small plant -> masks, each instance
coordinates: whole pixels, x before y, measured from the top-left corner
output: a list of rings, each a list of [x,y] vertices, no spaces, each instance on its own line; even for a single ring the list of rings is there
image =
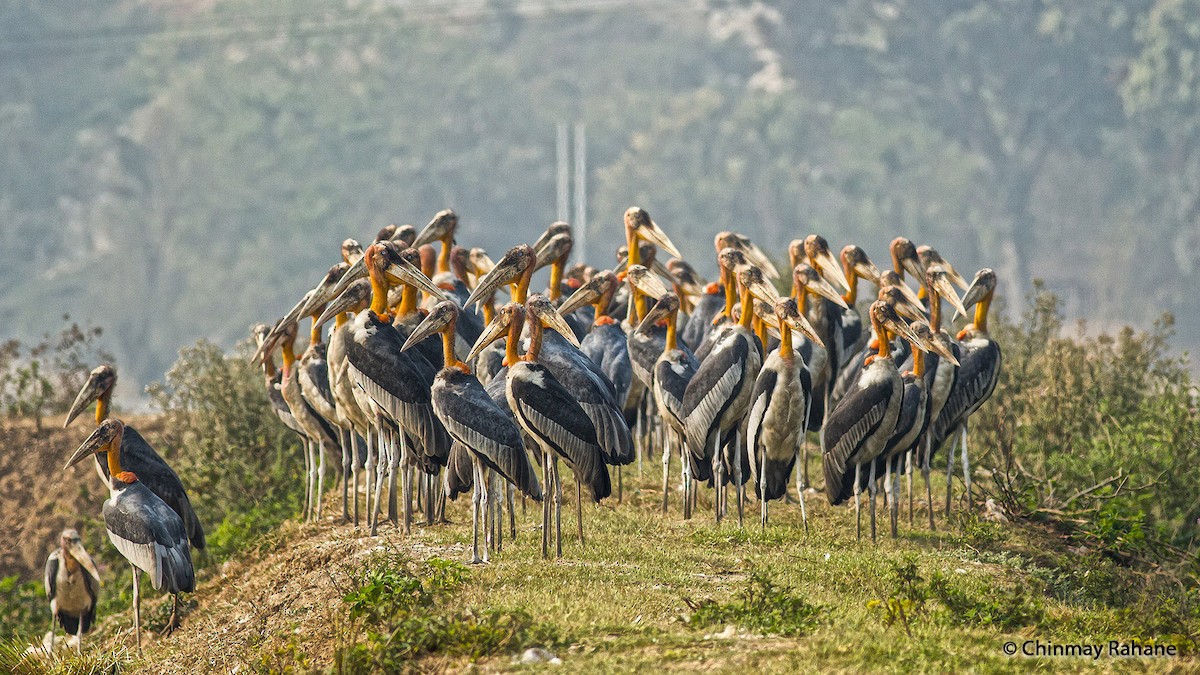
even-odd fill
[[[1010,588],[994,587],[982,598],[975,598],[953,584],[949,578],[939,572],[934,572],[929,583],[929,590],[944,608],[943,614],[948,622],[960,625],[989,626],[1005,630],[1037,625],[1044,619],[1044,610],[1040,601],[1031,589],[1029,584],[1021,583]]]
[[[822,607],[810,604],[787,588],[778,586],[763,572],[754,572],[745,585],[732,602],[722,603],[710,599],[697,602],[684,598],[692,612],[687,622],[694,627],[706,627],[714,625],[735,624],[745,629],[765,634],[792,637],[803,635],[812,632],[821,622],[824,611]]]
[[[922,612],[929,597],[929,593],[925,579],[921,576],[915,559],[909,558],[901,562],[893,563],[892,571],[894,588],[893,592],[883,599],[874,599],[868,602],[868,609],[882,612],[885,624],[890,627],[899,621],[911,639],[911,622]]]
[[[527,612],[501,609],[451,609],[447,602],[466,579],[466,568],[457,562],[434,558],[415,564],[395,554],[378,557],[368,568],[362,580],[343,599],[349,606],[351,619],[366,624],[365,639],[360,643],[340,646],[335,655],[335,671],[348,673],[405,671],[416,669],[414,659],[427,654],[467,657],[473,660],[495,654],[517,652],[529,646],[554,646],[562,641],[551,626],[537,622]]]

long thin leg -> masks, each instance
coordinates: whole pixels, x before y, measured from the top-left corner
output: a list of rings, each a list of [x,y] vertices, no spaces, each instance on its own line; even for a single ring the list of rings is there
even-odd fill
[[[927,497],[927,509],[928,513],[930,530],[933,531],[935,527],[933,512],[931,485],[930,477],[931,473],[931,456],[932,444],[931,435],[927,432],[925,436],[925,442],[924,455],[922,463],[922,471]]]
[[[481,513],[481,502],[482,498],[480,462],[473,455],[472,460],[473,483],[472,492],[472,553],[471,564],[478,564],[482,562],[479,552],[479,536]]]
[[[668,513],[669,505],[669,471],[671,455],[671,448],[669,442],[664,442],[662,449],[662,487],[663,491],[662,504],[662,511],[664,515]]]
[[[760,452],[753,448],[748,448],[752,457],[757,457],[756,465],[753,472],[757,477],[758,496],[760,504],[760,512],[761,526],[765,531],[768,521],[768,502],[765,491],[766,485],[765,471],[764,470],[766,462],[766,448],[764,444]]]
[[[486,519],[490,521],[495,519],[486,517],[489,510],[489,497],[488,482],[490,477],[487,475],[489,472],[480,461],[476,480],[480,486],[481,494],[481,501],[480,510],[484,514]],[[489,563],[489,550],[493,544],[492,531],[490,526],[485,529],[487,540],[483,550],[483,563]]]
[[[510,533],[510,540],[515,541],[516,533],[515,513],[514,488],[512,483],[505,481],[505,498],[509,517]]]
[[[855,465],[855,479],[853,492],[854,496],[855,504],[856,526],[857,540],[861,542],[861,532],[862,528],[861,517],[860,491],[861,479],[861,463]]]
[[[77,655],[82,655],[83,623],[83,616],[81,615],[77,624],[76,636],[77,642],[76,641]]]
[[[914,507],[913,484],[913,476],[915,469],[913,462],[915,454],[914,450],[910,449],[906,456],[906,473],[908,501],[908,511],[910,528],[914,527]]]
[[[505,494],[502,487],[500,487],[500,482],[507,484],[497,473],[489,470],[489,494],[495,494],[496,498],[493,500],[495,512],[495,521],[496,551],[501,553],[503,544],[504,519],[503,521],[505,499]]]
[[[351,443],[351,487],[353,523],[356,528],[359,524],[359,475],[361,467],[360,460],[360,455],[359,436],[356,431],[352,429],[350,433]]]
[[[373,507],[370,513],[370,535],[375,537],[382,512],[382,496],[384,478],[390,461],[387,457],[391,451],[389,444],[391,433],[386,427],[382,427],[377,442],[374,495],[373,502]]]
[[[739,528],[743,527],[745,496],[745,483],[743,479],[742,456],[744,449],[742,436],[740,430],[735,432],[734,441],[734,459],[735,465],[734,470],[736,486],[735,493]]]
[[[885,471],[884,482],[884,486],[885,508],[890,509],[892,501],[891,486],[891,471],[892,467],[891,458],[888,458],[884,464]]]
[[[891,535],[893,539],[898,538],[898,526],[899,504],[897,496],[899,477],[899,456],[898,454],[889,461],[896,463],[895,470],[889,472],[889,485],[893,498],[890,507],[890,513]]]
[[[961,434],[961,446],[963,473],[964,487],[967,499],[968,510],[973,510],[973,498],[971,490],[971,474],[967,443],[969,418],[963,422]]]
[[[955,445],[957,445],[957,438],[953,438],[947,445],[948,449],[947,458],[947,475],[946,488],[945,511],[945,517],[949,520],[951,507],[952,491],[952,483]]]
[[[370,526],[372,519],[372,477],[374,476],[375,466],[377,461],[378,443],[378,433],[375,427],[368,430],[367,443],[367,453],[364,477],[365,483],[365,508],[364,515],[366,516],[368,526]]]
[[[550,464],[552,460],[550,451],[544,450],[542,466],[543,479],[542,483],[544,487],[542,503],[543,515],[542,540],[542,559],[549,559],[549,544],[551,536],[553,491],[553,484]]]
[[[583,547],[585,542],[584,535],[582,509],[582,494],[581,481],[576,480],[575,485],[577,513],[577,532],[581,548]]]
[[[645,401],[647,397],[643,395],[637,405],[637,409],[635,421],[635,430],[638,440],[636,451],[636,457],[638,476],[641,477],[643,473],[643,454],[648,451],[646,439],[645,429],[647,422]],[[620,503],[620,496],[617,501]]]
[[[326,450],[323,441],[318,440],[318,462],[316,495],[316,518],[319,522],[322,516],[323,506],[323,499],[324,479],[326,467],[325,462]]]
[[[304,520],[308,521],[312,519],[313,509],[313,504],[312,495],[314,487],[314,471],[312,451],[312,440],[306,437],[304,449],[305,457],[306,485]]]
[[[352,470],[351,457],[351,439],[355,434],[351,429],[348,433],[346,429],[340,429],[340,435],[342,454],[342,470],[341,474],[342,490],[342,522],[350,522],[349,491],[349,481]]]
[[[563,556],[562,549],[562,502],[563,500],[561,479],[559,471],[557,455],[551,458],[552,463],[551,468],[554,485],[554,505],[556,554],[559,559]]]
[[[51,619],[49,629],[49,633],[51,637],[49,649],[51,653],[54,651],[55,643],[55,633],[56,615],[53,604],[52,602],[50,608],[51,610],[50,615]]]
[[[802,517],[802,521],[806,536],[808,533],[808,525],[805,501],[804,500],[804,492],[802,488],[798,493],[798,494]]]
[[[141,657],[140,622],[140,570],[131,564],[131,568],[133,573],[133,590],[134,620],[135,636],[138,656]]]
[[[712,471],[714,482],[714,501],[715,522],[719,525],[722,517],[721,506],[721,494],[723,490],[722,483],[722,475],[723,463],[720,456],[720,435],[719,431],[714,434],[712,461]]]
[[[870,500],[870,511],[871,531],[872,543],[876,542],[876,498],[878,490],[876,479],[876,463],[872,460],[869,475],[869,480],[868,489]]]
[[[399,468],[403,477],[402,492],[400,496],[403,501],[403,530],[406,535],[411,533],[412,512],[413,477],[411,467],[416,463],[411,460],[411,455],[414,450],[409,444],[405,436],[402,432],[397,435],[400,446],[400,452],[396,454],[400,462]],[[393,504],[395,499],[395,487],[393,482]]]

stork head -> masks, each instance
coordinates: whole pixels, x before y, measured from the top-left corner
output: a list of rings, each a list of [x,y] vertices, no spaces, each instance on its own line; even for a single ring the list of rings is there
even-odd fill
[[[799,332],[818,346],[825,347],[823,343],[815,329],[805,316],[799,310],[796,299],[788,297],[777,298],[773,306],[773,315],[776,323],[781,331],[787,329]]]
[[[679,310],[680,306],[680,301],[677,295],[668,291],[658,298],[654,306],[648,311],[646,316],[637,327],[636,330],[640,332],[644,332],[670,316]]]
[[[538,321],[543,328],[549,328],[558,333],[577,349],[580,345],[572,330],[547,296],[540,294],[533,294],[528,299],[526,305],[528,316]]]
[[[555,237],[559,235],[565,235],[569,238],[573,237],[573,233],[571,225],[564,221],[555,221],[549,225],[534,243],[533,247],[540,255],[543,248]]]
[[[624,217],[627,239],[633,238],[637,241],[650,241],[674,257],[682,257],[681,254],[666,234],[651,218],[645,210],[637,206],[633,206],[626,210]]]
[[[76,562],[100,585],[100,577],[94,562],[84,548],[81,536],[75,528],[67,528],[62,531],[59,538],[61,551],[64,556],[68,556]]]
[[[510,249],[479,282],[463,306],[467,307],[489,296],[503,286],[517,280],[525,274],[532,272],[537,261],[537,255],[533,248],[523,243]]]
[[[375,240],[377,242],[390,240],[395,235],[398,226],[395,224],[390,224],[380,229],[377,234]]]
[[[83,386],[77,395],[70,408],[63,426],[67,427],[92,403],[104,397],[110,396],[117,380],[117,376],[114,368],[107,363],[92,370]]]
[[[607,294],[611,296],[615,291],[619,283],[615,274],[607,269],[594,274],[591,279],[579,287],[560,306],[558,312],[563,315],[567,315],[586,305],[594,304]]]
[[[341,244],[341,254],[344,262],[350,265],[357,261],[363,254],[363,249],[360,243],[356,240],[352,238],[348,238]]]
[[[897,237],[890,244],[890,253],[892,258],[894,271],[901,274],[906,272],[919,281],[924,278],[924,271],[920,263],[916,248],[910,240],[904,237]]]
[[[65,465],[64,470],[77,464],[89,456],[106,452],[111,453],[110,457],[119,455],[121,443],[124,431],[124,423],[118,418],[107,418],[102,422],[74,453]],[[114,473],[113,478],[127,484],[134,483],[138,479],[133,473],[124,471]],[[112,463],[110,458],[110,468]]]
[[[838,285],[846,291],[850,291],[850,285],[843,272],[841,266],[834,257],[826,240],[818,234],[810,234],[804,241],[805,254],[810,265],[816,269],[820,274]]]
[[[957,314],[966,314],[966,309],[953,287],[947,270],[939,263],[933,263],[928,268],[926,274],[926,285],[933,290],[937,297],[947,300],[955,310]]]
[[[949,281],[965,291],[968,287],[966,280],[954,269],[952,265],[941,256],[940,253],[928,245],[922,245],[917,248],[917,254],[922,268],[928,272],[930,268],[936,265],[941,267],[945,272]]]
[[[507,335],[513,325],[519,325],[525,321],[525,307],[519,303],[509,302],[499,309],[494,318],[484,329],[474,344],[466,359],[469,362],[473,360],[488,346]]]
[[[829,300],[844,308],[848,307],[847,303],[832,285],[827,281],[811,266],[805,263],[800,263],[793,269],[793,282],[797,287]]]
[[[573,239],[569,233],[558,233],[541,243],[541,246],[535,245],[536,257],[535,269],[539,269],[560,260],[564,260],[570,253],[573,247]]]
[[[445,209],[436,213],[433,218],[415,237],[410,246],[418,247],[438,241],[447,246],[452,245],[458,222],[458,217],[452,209]]]
[[[398,227],[389,240],[396,243],[402,249],[412,247],[414,244],[417,236],[417,232],[414,226],[410,224],[405,224]]]
[[[880,271],[869,258],[862,248],[853,244],[844,247],[840,253],[841,259],[844,267],[853,271],[858,276],[878,285],[880,281]]]
[[[457,320],[460,311],[458,306],[453,301],[448,300],[437,303],[429,313],[408,337],[401,350],[406,351],[431,336],[451,329]]]

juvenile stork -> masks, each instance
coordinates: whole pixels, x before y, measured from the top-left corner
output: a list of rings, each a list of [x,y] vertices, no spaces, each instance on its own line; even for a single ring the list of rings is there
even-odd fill
[[[473,467],[473,554],[472,563],[488,562],[488,551],[485,547],[482,559],[479,554],[479,523],[488,509],[490,475],[493,470],[535,501],[541,501],[542,493],[525,450],[521,432],[510,413],[500,408],[471,373],[469,366],[458,359],[455,353],[456,324],[460,311],[453,301],[443,301],[434,307],[427,318],[410,335],[404,345],[405,351],[431,335],[442,334],[445,366],[436,376],[431,391],[433,409],[453,439],[461,446],[470,451]]]
[[[83,635],[89,632],[95,620],[95,612],[101,581],[94,563],[84,547],[79,533],[74,529],[68,528],[63,530],[60,536],[60,546],[49,555],[45,565],[44,584],[46,594],[50,602],[52,636],[56,620],[68,635],[75,635],[77,652],[81,652]]]
[[[72,455],[64,468],[69,468],[91,455],[106,453],[110,478],[110,498],[104,502],[102,511],[110,541],[131,564],[134,575],[133,597],[135,634],[139,656],[141,652],[140,631],[140,569],[149,575],[153,588],[175,594],[194,591],[195,578],[186,531],[179,515],[140,481],[137,475],[124,469],[121,463],[122,437],[126,428],[120,419],[111,418],[104,421]]]
[[[571,393],[561,385],[550,369],[537,361],[543,342],[543,329],[549,327],[569,341],[575,340],[569,327],[545,296],[533,295],[524,307],[514,302],[503,307],[473,348],[469,360],[489,344],[506,336],[506,394],[509,405],[522,429],[537,442],[543,452],[543,484],[548,494],[553,494],[553,505],[548,497],[543,499],[542,556],[548,559],[552,519],[557,557],[562,557],[561,514],[562,492],[557,460],[562,457],[574,473],[576,484],[577,524],[581,546],[583,542],[582,507],[582,487],[586,485],[593,500],[597,502],[610,495],[611,485],[603,454],[592,422]],[[523,358],[517,352],[523,323],[528,325],[529,349]]]

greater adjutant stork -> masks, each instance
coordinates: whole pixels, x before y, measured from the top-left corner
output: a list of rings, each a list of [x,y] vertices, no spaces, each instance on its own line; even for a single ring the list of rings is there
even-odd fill
[[[856,511],[860,513],[859,495],[864,464],[873,469],[873,461],[881,453],[892,436],[899,414],[903,393],[903,381],[891,355],[891,344],[885,331],[902,336],[916,344],[919,340],[890,305],[883,301],[877,301],[871,305],[870,312],[873,327],[879,338],[878,353],[869,358],[854,388],[828,414],[822,436],[822,448],[826,495],[831,505],[837,505],[854,495]],[[875,505],[872,497],[871,516],[874,525]],[[874,495],[874,475],[869,481]]]
[[[95,620],[96,605],[101,584],[100,577],[94,563],[84,547],[79,533],[74,529],[69,528],[63,530],[60,536],[60,546],[49,555],[45,565],[44,584],[46,594],[50,602],[52,636],[56,620],[68,635],[76,636],[76,650],[81,652],[83,635],[89,632]]]
[[[468,365],[457,358],[455,351],[456,324],[460,310],[453,301],[443,301],[436,306],[405,342],[404,350],[439,332],[443,339],[445,367],[438,372],[430,391],[434,412],[456,442],[470,451],[473,465],[473,563],[488,562],[487,546],[480,559],[478,542],[479,522],[488,508],[489,476],[493,470],[535,501],[542,498],[541,490],[525,450],[521,432],[510,413],[501,409],[472,374]]]
[[[510,407],[522,429],[538,443],[543,453],[543,484],[548,495],[553,493],[553,507],[548,497],[543,499],[542,555],[548,559],[551,524],[553,518],[557,556],[562,556],[561,517],[562,488],[558,473],[557,458],[562,457],[573,471],[576,483],[578,535],[583,544],[582,507],[582,488],[585,484],[596,502],[611,494],[610,479],[593,423],[572,394],[560,384],[550,368],[538,362],[539,352],[543,348],[543,328],[551,328],[569,342],[576,340],[570,328],[545,296],[533,295],[524,306],[514,302],[503,307],[481,336],[468,359],[472,358],[488,345],[506,336],[506,395]],[[528,326],[529,346],[524,358],[517,352],[524,324]]]
[[[140,570],[149,574],[153,588],[175,594],[194,591],[195,579],[185,526],[178,514],[141,482],[135,473],[125,470],[121,463],[122,439],[126,427],[119,419],[111,418],[103,421],[66,463],[67,469],[89,456],[106,453],[110,479],[110,496],[103,506],[103,514],[110,541],[133,566],[134,578],[133,594],[135,631],[139,655],[141,650],[140,635]]]

